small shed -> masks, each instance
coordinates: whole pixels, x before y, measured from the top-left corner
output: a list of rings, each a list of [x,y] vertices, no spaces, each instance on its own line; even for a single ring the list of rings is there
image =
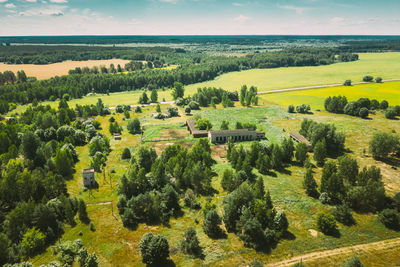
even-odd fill
[[[310,152],[313,150],[312,145],[304,136],[299,133],[290,133],[290,137],[295,141],[299,143],[303,143],[306,144],[307,147]]]
[[[82,175],[83,177],[83,183],[85,187],[94,187],[96,185],[95,176],[95,170],[93,168],[89,168],[87,169],[83,169]]]
[[[121,138],[120,134],[114,134],[114,140],[121,140]]]

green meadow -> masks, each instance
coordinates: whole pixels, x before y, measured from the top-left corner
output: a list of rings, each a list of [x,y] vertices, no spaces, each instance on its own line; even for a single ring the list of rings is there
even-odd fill
[[[341,83],[350,78],[353,82],[360,81],[366,75],[379,76],[385,79],[400,78],[400,52],[392,53],[368,53],[360,54],[360,60],[354,62],[338,63],[324,66],[306,67],[294,67],[270,69],[257,69],[238,72],[233,72],[222,75],[211,81],[194,84],[186,87],[186,91],[191,94],[195,92],[199,87],[220,87],[226,90],[239,90],[242,84],[258,86],[259,91],[280,89],[307,86],[329,84]]]
[[[268,94],[260,95],[260,101],[263,103],[271,102],[282,106],[305,104],[310,104],[312,109],[324,109],[324,101],[326,97],[341,95],[346,96],[349,101],[357,100],[362,97],[366,97],[372,99],[377,99],[378,101],[387,100],[390,105],[400,105],[400,82],[387,82],[385,83],[375,83],[355,85],[350,87],[348,86],[333,87],[317,89],[286,92]]]
[[[211,81],[185,86],[185,95],[192,95],[197,92],[197,88],[208,87],[220,87],[226,90],[239,90],[242,84],[258,86],[259,91],[282,89],[296,87],[328,84],[341,83],[350,78],[353,82],[361,81],[363,76],[367,75],[371,75],[375,77],[381,76],[383,79],[400,78],[400,52],[395,52],[391,53],[370,53],[360,54],[360,60],[355,62],[338,63],[333,65],[310,67],[295,67],[271,69],[257,69],[239,72],[233,72],[222,75]],[[103,102],[109,106],[115,106],[118,104],[137,104],[142,91],[132,91],[126,92],[112,93],[108,95],[97,94],[78,99],[74,99],[69,102],[70,106],[89,104],[95,104],[98,98],[102,98]],[[158,90],[158,97],[159,101],[172,101],[171,90]],[[47,101],[42,104],[49,104],[53,107],[57,107],[58,102],[53,102]],[[20,106],[13,112],[21,112],[26,109],[26,106]]]

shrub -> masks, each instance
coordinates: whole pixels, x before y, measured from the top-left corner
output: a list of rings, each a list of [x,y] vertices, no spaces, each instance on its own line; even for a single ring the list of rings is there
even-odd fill
[[[198,239],[196,232],[194,228],[190,227],[189,229],[184,232],[184,238],[181,242],[181,248],[184,253],[196,256],[200,256],[202,253],[202,248]]]
[[[192,110],[199,110],[200,108],[200,107],[199,103],[195,101],[191,101],[188,105],[191,109]]]
[[[318,141],[315,146],[314,149],[314,159],[317,163],[319,166],[323,166],[323,165],[327,156],[327,151],[325,139],[321,140],[323,141]]]
[[[200,130],[210,130],[212,128],[212,124],[211,123],[208,119],[204,118],[200,118],[202,119],[198,119],[196,123],[196,127]]]
[[[380,109],[385,110],[387,109],[389,105],[387,101],[386,100],[382,100],[384,101],[381,101],[380,106],[379,105]]]
[[[366,76],[364,76],[363,79],[364,82],[372,82],[374,78],[372,76],[368,75]]]
[[[190,114],[191,112],[191,108],[188,106],[185,107],[185,112],[186,114]]]
[[[142,262],[150,266],[165,266],[164,264],[166,263],[169,256],[169,245],[167,240],[164,236],[160,235],[154,235],[150,232],[145,234],[142,238],[139,244],[141,256],[142,256]]]
[[[142,131],[140,122],[138,118],[136,118],[134,119],[129,121],[127,125],[127,130],[128,128],[129,133],[134,134],[142,133],[140,132]]]
[[[364,107],[360,109],[359,113],[359,117],[363,118],[367,118],[369,113],[369,110],[365,107]]]
[[[382,82],[382,78],[380,77],[378,77],[375,79],[376,83],[381,83]]]
[[[78,204],[78,216],[80,220],[81,221],[85,223],[89,220],[86,208],[86,205],[83,199],[79,199]]]
[[[385,117],[388,119],[395,119],[395,118],[398,114],[394,107],[388,107],[390,108],[386,109],[385,113]]]
[[[351,80],[346,80],[343,85],[346,86],[351,86],[352,84]]]
[[[357,256],[354,256],[351,258],[342,265],[342,267],[362,267],[364,266],[361,262]]]
[[[323,233],[327,235],[331,235],[336,233],[337,231],[337,227],[335,219],[332,215],[326,214],[320,214],[317,219],[317,226],[319,230]]]
[[[95,231],[95,227],[93,222],[91,221],[89,224],[90,230],[94,232]]]
[[[333,216],[334,216],[336,220],[346,225],[351,225],[355,223],[351,210],[347,205],[338,205],[333,212]]]
[[[142,113],[142,110],[140,106],[137,106],[135,109],[135,113]]]
[[[124,148],[123,153],[122,151],[121,159],[125,160],[126,159],[130,159],[131,157],[131,153],[129,148]]]
[[[25,233],[21,242],[21,248],[23,252],[26,256],[32,256],[37,253],[44,248],[46,237],[42,232],[34,227],[32,228],[31,228]]]
[[[399,142],[399,137],[395,135],[383,132],[377,132],[379,133],[375,133],[370,143],[369,150],[372,155],[375,159],[384,158],[388,156],[388,155],[396,150],[399,145],[400,141]]]
[[[379,219],[387,228],[394,229],[398,229],[399,227],[399,217],[396,210],[392,209],[383,209],[379,214]]]
[[[294,113],[295,111],[295,109],[293,105],[289,105],[288,108],[288,113]]]
[[[320,200],[322,204],[329,204],[331,203],[331,199],[328,194],[329,193],[324,192],[320,194],[319,200]]]
[[[202,227],[205,233],[211,238],[217,238],[221,237],[222,234],[223,236],[223,231],[220,227],[222,221],[220,217],[215,209],[211,209],[213,210],[208,211],[203,222],[203,223]]]
[[[307,195],[313,197],[318,197],[318,192],[317,187],[318,187],[316,182],[314,178],[313,179],[312,169],[307,169],[306,173],[304,177],[303,186],[306,190]]]

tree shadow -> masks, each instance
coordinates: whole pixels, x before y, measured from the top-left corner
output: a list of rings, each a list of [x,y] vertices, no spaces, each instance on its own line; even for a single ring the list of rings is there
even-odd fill
[[[377,160],[389,165],[393,167],[400,167],[400,158],[393,157],[389,157],[387,158],[381,158],[377,159]]]
[[[290,170],[286,169],[281,169],[277,171],[282,174],[291,175],[292,173]]]
[[[296,239],[296,236],[292,233],[289,231],[287,231],[283,233],[281,237],[283,238],[281,239],[290,240],[292,241]]]

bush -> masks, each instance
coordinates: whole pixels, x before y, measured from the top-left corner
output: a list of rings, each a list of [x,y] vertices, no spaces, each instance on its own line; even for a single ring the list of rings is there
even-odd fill
[[[381,83],[382,82],[382,78],[380,77],[378,77],[375,79],[376,83]]]
[[[123,153],[122,151],[121,159],[125,160],[126,159],[130,159],[131,157],[131,153],[129,148],[124,148]]]
[[[191,110],[199,110],[200,108],[200,107],[199,103],[195,101],[191,101],[188,105],[189,106]]]
[[[150,266],[164,266],[169,256],[169,245],[167,240],[164,236],[160,235],[154,235],[150,232],[145,234],[142,238],[139,244],[141,256],[142,256],[142,262]]]
[[[181,242],[181,248],[184,253],[196,256],[201,256],[202,252],[202,248],[198,239],[196,232],[194,228],[191,227],[186,230],[184,234],[184,238]]]
[[[314,159],[317,163],[319,166],[323,166],[326,158],[327,156],[327,151],[325,139],[321,140],[323,141],[318,141],[315,146],[314,149]]]
[[[351,258],[346,262],[341,266],[343,267],[362,267],[364,266],[361,262],[357,256],[354,256]]]
[[[368,75],[366,76],[364,76],[363,79],[364,82],[372,82],[374,78],[372,76]]]
[[[335,219],[332,215],[326,214],[320,214],[317,219],[317,226],[319,230],[323,233],[327,235],[332,235],[336,233],[337,231],[337,227]]]
[[[351,210],[347,205],[339,205],[341,206],[337,206],[333,212],[333,216],[334,216],[336,220],[346,225],[351,225],[355,223]]]
[[[295,109],[293,105],[289,105],[288,108],[288,113],[294,113],[295,111]]]
[[[93,222],[91,221],[89,224],[90,230],[94,232],[95,230],[95,226]]]
[[[343,85],[346,86],[351,86],[352,84],[351,80],[346,80]]]
[[[387,228],[394,229],[398,229],[399,227],[399,217],[397,211],[393,209],[383,209],[379,214],[379,219]]]
[[[191,113],[191,109],[188,105],[186,108],[185,106],[185,112],[186,114],[190,114]]]
[[[398,114],[394,107],[389,107],[391,108],[386,109],[385,113],[385,117],[388,119],[395,119],[395,118]]]
[[[134,134],[138,134],[142,132],[140,131],[142,131],[140,122],[138,118],[136,118],[134,119],[129,121],[127,125],[127,130],[128,128],[129,133]]]
[[[387,109],[389,105],[387,101],[386,100],[382,100],[384,101],[381,101],[380,106],[379,105],[380,109],[385,110]]]
[[[44,247],[46,239],[46,236],[39,230],[34,227],[30,229],[25,233],[21,242],[21,248],[23,252],[26,256],[32,256],[37,253],[41,251]]]
[[[140,106],[137,106],[135,109],[135,113],[142,113],[142,110]]]
[[[212,127],[212,125],[210,121],[206,118],[201,118],[196,121],[196,128],[198,128],[200,130],[210,130]]]
[[[364,107],[360,109],[359,113],[359,117],[364,118],[364,119],[368,117],[369,111],[366,107]]]
[[[305,114],[309,113],[310,109],[310,105],[300,104],[302,105],[300,105],[296,107],[296,111],[299,113]]]
[[[331,199],[328,194],[329,193],[324,192],[320,194],[319,199],[322,204],[329,204],[331,203]]]
[[[223,231],[220,227],[222,221],[220,217],[215,209],[211,209],[213,210],[208,211],[203,222],[203,223],[202,227],[205,233],[211,238],[218,238],[222,236],[223,235]]]
[[[313,179],[312,169],[307,169],[306,173],[304,177],[303,186],[306,190],[307,195],[313,197],[318,197],[318,192],[317,187],[318,187],[316,182],[314,178]]]
[[[395,152],[398,147],[400,142],[398,136],[383,132],[377,132],[379,133],[375,133],[370,143],[369,150],[372,155],[375,159],[383,158],[387,157],[390,153]]]

